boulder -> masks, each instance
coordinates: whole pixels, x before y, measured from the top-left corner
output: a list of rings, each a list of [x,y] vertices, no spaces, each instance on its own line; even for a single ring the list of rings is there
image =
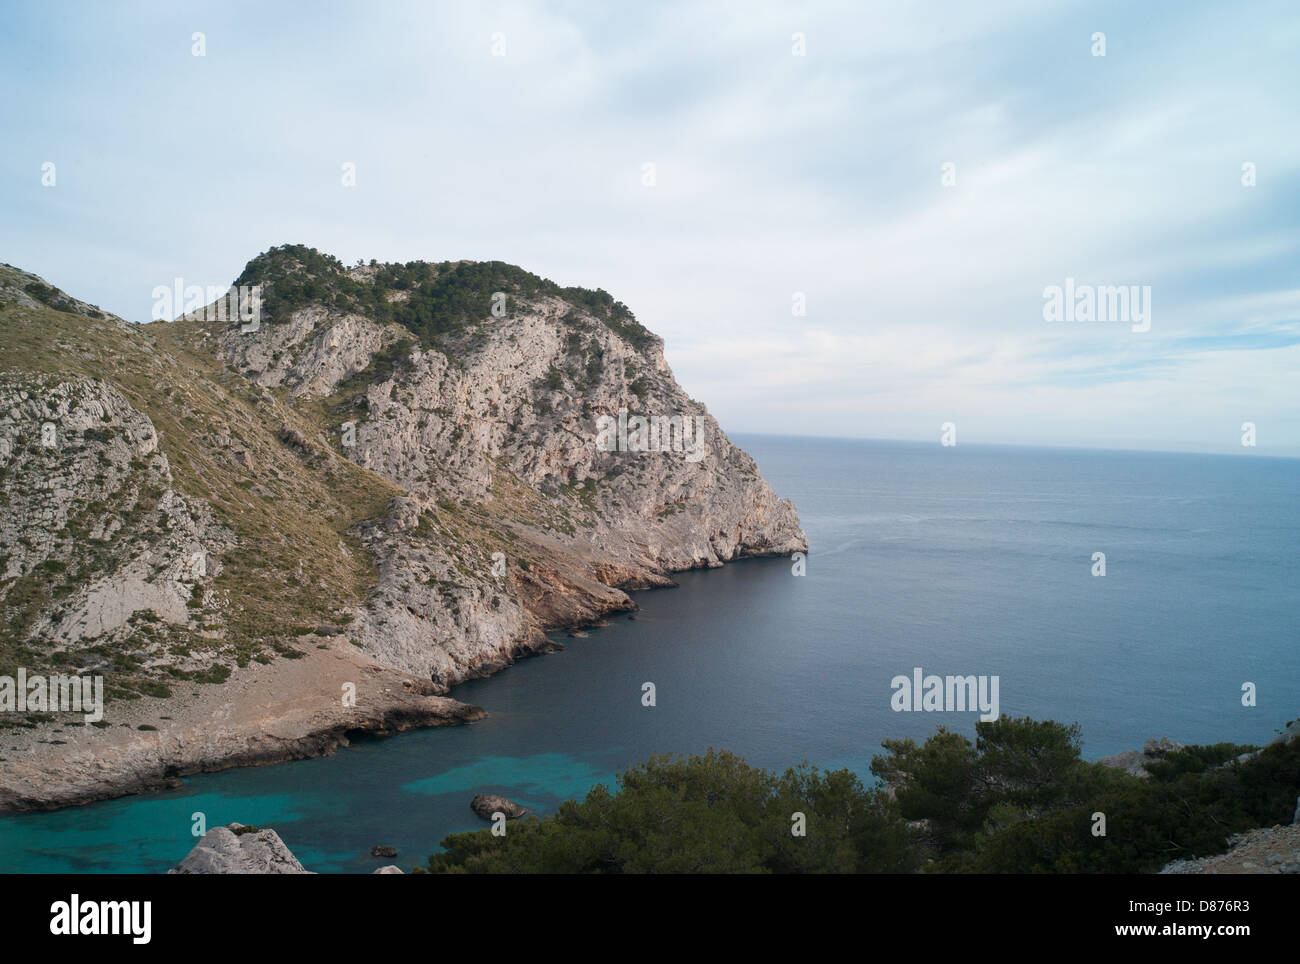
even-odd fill
[[[470,805],[472,810],[479,816],[486,820],[492,820],[494,813],[499,812],[504,814],[507,819],[516,819],[528,813],[528,809],[499,795],[481,794],[473,798]]]
[[[168,874],[309,874],[274,830],[243,826],[236,822],[227,826],[211,828],[200,840],[178,866],[169,870]]]
[[[371,848],[371,856],[378,857],[395,857],[399,854],[395,847],[384,845],[377,845]]]

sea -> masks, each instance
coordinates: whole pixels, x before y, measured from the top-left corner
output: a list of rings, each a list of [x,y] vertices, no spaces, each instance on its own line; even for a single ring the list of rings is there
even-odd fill
[[[157,873],[176,865],[194,845],[196,829],[234,822],[274,828],[309,870],[369,873],[383,864],[422,865],[448,834],[486,827],[468,806],[476,793],[500,793],[544,815],[649,756],[728,749],[757,766],[779,770],[805,762],[823,769],[849,768],[871,784],[870,763],[886,738],[926,739],[939,725],[974,738],[979,709],[931,708],[896,698],[898,677],[972,675],[996,681],[999,713],[1080,724],[1085,759],[1096,759],[1165,736],[1182,743],[1265,743],[1300,712],[1300,460],[1262,457],[915,443],[737,435],[775,491],[794,500],[811,546],[805,558],[758,558],[678,575],[678,587],[634,593],[639,610],[579,637],[557,634],[565,650],[520,662],[493,677],[460,685],[450,695],[488,711],[482,722],[357,742],[329,757],[191,777],[179,788],[58,811],[0,817],[0,872]],[[398,858],[370,857],[374,845],[396,846]]]

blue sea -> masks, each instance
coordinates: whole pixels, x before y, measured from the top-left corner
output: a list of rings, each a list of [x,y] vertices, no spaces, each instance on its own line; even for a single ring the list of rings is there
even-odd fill
[[[975,712],[899,712],[891,709],[891,679],[914,672],[998,676],[1001,712],[1081,724],[1086,758],[1095,759],[1164,735],[1183,743],[1266,743],[1300,708],[1300,460],[1221,456],[736,436],[778,492],[795,500],[811,545],[802,577],[787,558],[758,559],[680,575],[678,588],[637,593],[640,611],[580,638],[559,637],[567,648],[456,688],[451,695],[489,711],[483,722],[359,743],[328,758],[190,777],[183,788],[62,811],[0,818],[0,872],[162,872],[193,847],[193,814],[202,813],[208,826],[234,821],[275,828],[310,870],[366,873],[385,863],[421,865],[446,834],[484,827],[467,806],[477,792],[499,792],[544,814],[653,752],[692,753],[711,747],[733,749],[758,766],[781,769],[805,760],[823,768],[849,767],[870,781],[869,763],[887,737],[925,738],[940,725],[974,736]],[[375,843],[397,846],[397,860],[369,857]],[[1242,686],[1254,683],[1257,705],[1242,706]],[[656,706],[641,704],[645,682],[655,683]],[[1096,552],[1105,553],[1106,575],[1093,576]]]

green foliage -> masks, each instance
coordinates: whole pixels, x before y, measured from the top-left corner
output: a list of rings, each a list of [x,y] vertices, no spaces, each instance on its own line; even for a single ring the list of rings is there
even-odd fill
[[[498,291],[506,295],[506,317],[522,303],[546,296],[561,298],[599,320],[637,348],[643,349],[655,342],[655,336],[638,323],[630,310],[605,291],[562,286],[517,267],[500,261],[387,264],[378,266],[372,282],[352,279],[339,259],[300,244],[274,247],[250,261],[234,284],[262,284],[264,315],[272,322],[283,320],[296,308],[315,303],[364,314],[378,322],[398,322],[414,333],[424,348],[439,347],[441,338],[458,332],[470,325],[492,320],[493,297]],[[406,292],[404,300],[389,301],[391,291]]]
[[[76,314],[81,313],[73,301],[57,289],[39,282],[32,281],[24,285],[23,290],[34,299],[47,307],[57,310]],[[101,319],[105,317],[102,312],[92,307],[84,313],[90,317]]]
[[[1161,759],[1146,764],[1146,769],[1152,778],[1160,782],[1174,782],[1184,773],[1199,773],[1231,761],[1248,749],[1255,748],[1238,746],[1230,743],[1221,743],[1210,746],[1191,746],[1170,754]]]
[[[912,740],[886,740],[882,744],[891,755],[874,759],[871,766],[872,774],[895,786],[898,809],[907,820],[928,820],[930,831],[942,853],[967,844],[984,819],[984,813],[979,804],[979,794],[982,787],[975,750],[967,738],[940,727],[935,735],[919,746]]]
[[[977,743],[941,727],[922,747],[911,740],[885,740],[883,744],[889,755],[873,759],[872,772],[894,786],[900,812],[909,820],[926,820],[929,840],[940,855],[968,849],[991,817],[1004,822],[1012,816],[1034,816],[1070,800],[1080,751],[1078,726],[1003,717],[976,723]]]
[[[416,345],[415,339],[408,336],[403,336],[392,343],[376,352],[365,369],[352,375],[341,383],[336,392],[345,395],[350,392],[363,390],[367,386],[387,380],[409,367],[409,358]]]
[[[429,857],[431,872],[514,873],[700,873],[893,872],[914,870],[903,823],[848,770],[823,774],[806,766],[778,776],[750,766],[731,752],[710,752],[686,758],[657,755],[621,774],[617,794],[598,784],[582,802],[566,801],[554,816],[512,822],[505,837],[494,837],[489,830],[453,835],[442,841],[446,851]],[[794,813],[803,813],[807,836],[792,835]]]
[[[1172,860],[1222,852],[1231,833],[1288,820],[1300,787],[1300,741],[1272,746],[1239,764],[1235,758],[1250,748],[1226,744],[1187,747],[1149,766],[1150,779],[1137,778],[1118,769],[1080,760],[1078,726],[1004,718],[976,724],[977,743],[942,729],[919,747],[912,740],[884,741],[888,753],[873,760],[872,771],[893,785],[900,814],[910,821],[926,821],[916,841],[934,860],[929,870],[992,873],[1151,873]],[[1106,836],[1093,836],[1095,813],[1105,814]]]
[[[889,739],[871,766],[886,788],[867,790],[851,771],[820,772],[805,765],[778,775],[752,767],[726,750],[682,759],[658,755],[620,775],[617,792],[599,784],[580,802],[566,801],[553,816],[511,822],[504,838],[487,830],[448,836],[427,865],[432,873],[892,873],[917,871],[997,873],[1148,873],[1173,860],[1223,852],[1232,833],[1289,820],[1300,785],[1300,741],[1271,745],[1252,757],[1237,759],[1248,748],[1225,744],[1187,747],[1152,765],[1149,780],[1081,759],[1079,726],[1004,717],[976,724],[976,741],[942,728],[923,743]],[[794,814],[804,814],[806,836],[791,833]],[[1093,835],[1096,813],[1106,814],[1106,835]]]

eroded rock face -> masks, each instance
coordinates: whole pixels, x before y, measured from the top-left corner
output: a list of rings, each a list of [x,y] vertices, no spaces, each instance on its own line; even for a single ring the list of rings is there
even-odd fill
[[[237,319],[188,317],[175,323],[129,325],[5,265],[0,269],[0,654],[38,669],[104,676],[112,727],[59,739],[14,734],[0,778],[0,810],[51,807],[165,785],[190,773],[330,752],[354,729],[376,732],[474,719],[483,713],[445,698],[448,687],[559,647],[548,634],[597,624],[609,614],[634,608],[628,590],[672,585],[671,573],[753,555],[786,554],[808,547],[791,502],[778,498],[704,408],[676,386],[659,339],[589,291],[521,284],[503,317],[469,306],[430,336],[384,320],[383,305],[409,304],[412,290],[365,290],[394,275],[377,266],[347,270],[346,291],[307,277],[324,262],[298,252],[296,264],[267,269],[285,287],[255,330]],[[600,419],[656,418],[694,428],[690,447],[602,445]],[[340,686],[375,678],[356,707],[341,701]],[[256,259],[238,283],[258,284]],[[436,266],[444,280],[458,265]]]
[[[168,871],[169,874],[302,874],[313,873],[304,868],[274,830],[253,828],[234,823],[210,829],[178,866]]]
[[[197,587],[208,584],[221,573],[221,553],[233,543],[229,533],[216,524],[207,502],[179,494],[152,422],[103,379],[0,374],[0,488],[6,508],[0,516],[0,580],[28,580],[58,587],[59,605],[33,614],[27,623],[7,627],[18,638],[35,639],[56,650],[86,643],[134,648],[131,621],[138,613],[171,624],[188,624],[201,613],[189,604]]]
[[[409,334],[396,326],[380,326],[359,315],[334,312],[319,306],[309,306],[293,313],[285,323],[259,325],[256,332],[243,331],[246,325],[228,327],[221,336],[221,349],[236,368],[258,385],[270,388],[287,386],[293,396],[328,395],[345,379],[365,370],[376,352]]]
[[[487,820],[493,820],[496,813],[503,813],[507,819],[517,819],[528,813],[528,809],[500,795],[481,794],[474,797],[470,805],[472,810],[481,818]]]
[[[546,631],[584,625],[633,606],[624,590],[670,584],[670,572],[718,565],[743,556],[790,553],[808,548],[792,504],[774,494],[750,457],[731,443],[711,415],[677,386],[656,337],[634,346],[609,327],[557,297],[518,304],[511,315],[474,324],[443,341],[444,351],[423,348],[402,325],[377,323],[357,314],[310,306],[252,332],[227,329],[220,348],[229,361],[260,385],[289,385],[292,396],[327,401],[340,423],[337,435],[321,440],[339,454],[401,486],[408,494],[391,502],[387,516],[364,524],[357,533],[379,566],[378,586],[349,629],[351,638],[377,660],[447,686],[497,670],[521,656],[553,650]],[[703,432],[690,450],[606,451],[598,442],[599,418],[682,418]]]

